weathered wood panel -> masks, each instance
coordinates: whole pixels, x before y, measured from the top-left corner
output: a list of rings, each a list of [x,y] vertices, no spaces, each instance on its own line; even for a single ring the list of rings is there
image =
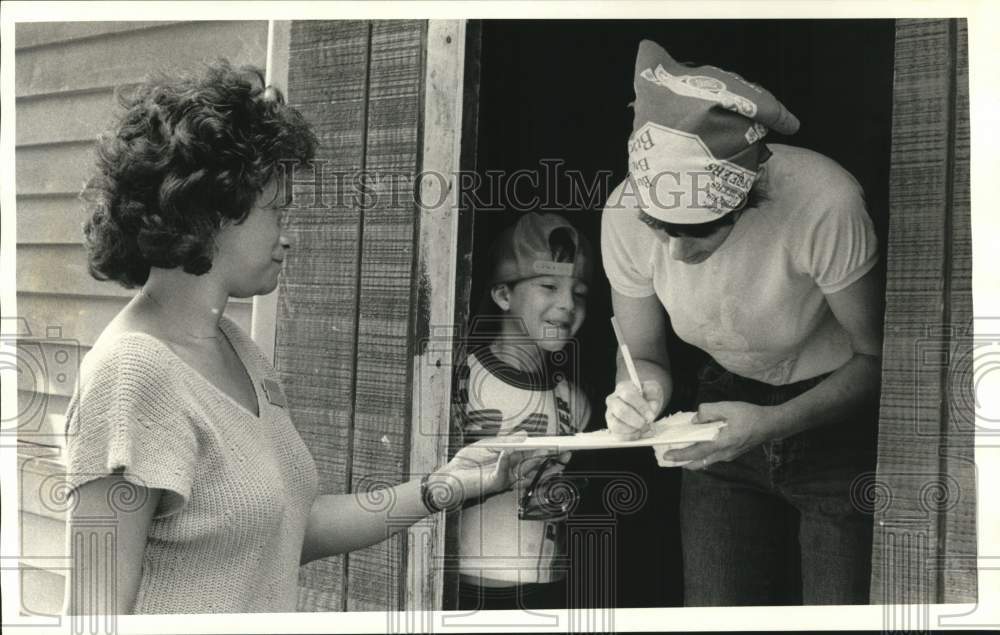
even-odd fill
[[[421,129],[425,23],[418,21],[377,21],[372,25],[365,170],[378,180],[377,194],[364,209],[359,302],[358,353],[352,462],[352,490],[369,478],[395,483],[407,478],[410,441],[412,338],[411,319],[416,227],[415,203],[407,187],[398,198],[390,194],[393,182],[412,183],[420,169]],[[347,610],[400,610],[405,558],[405,532],[370,548],[348,555]]]
[[[978,595],[976,562],[977,548],[976,485],[974,459],[974,438],[976,427],[972,359],[973,341],[971,201],[968,42],[967,21],[957,20],[951,23],[954,62],[952,111],[955,122],[951,142],[951,222],[949,242],[951,251],[949,289],[946,297],[950,297],[948,323],[952,331],[945,384],[948,391],[946,436],[942,450],[942,471],[956,480],[958,491],[940,500],[938,507],[943,517],[943,566],[938,570],[939,600],[945,602],[973,602]]]
[[[18,97],[33,96],[70,91],[101,89],[142,80],[150,71],[158,69],[194,69],[205,62],[224,57],[235,63],[253,63],[261,67],[266,57],[267,21],[227,22],[180,22],[169,27],[112,34],[78,41],[71,41],[55,47],[42,47],[23,51],[15,59],[15,93]]]
[[[873,496],[877,519],[873,557],[872,602],[886,605],[975,600],[975,573],[961,557],[975,556],[974,512],[975,496],[971,428],[967,414],[952,410],[956,390],[972,379],[971,366],[960,370],[954,365],[970,351],[971,339],[960,336],[963,329],[971,328],[971,259],[968,194],[968,134],[967,85],[964,44],[958,36],[965,24],[946,20],[902,20],[897,23],[886,313],[878,471]]]
[[[291,31],[288,86],[288,99],[311,122],[320,142],[316,160],[319,171],[301,169],[295,176],[295,209],[290,215],[289,237],[294,245],[286,261],[279,292],[275,363],[289,395],[293,420],[316,461],[320,479],[320,492],[341,494],[349,491],[351,436],[354,420],[358,279],[361,233],[361,209],[353,194],[353,181],[338,175],[354,175],[364,165],[370,25],[366,22],[293,21]],[[299,610],[345,610],[346,559],[340,556],[311,563],[300,570]]]

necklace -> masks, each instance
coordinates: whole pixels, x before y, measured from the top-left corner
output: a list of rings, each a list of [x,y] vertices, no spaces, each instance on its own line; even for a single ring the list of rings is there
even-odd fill
[[[172,324],[167,325],[167,329],[196,340],[219,340],[220,331],[218,324],[213,328],[214,332],[209,335],[205,335],[194,333],[186,321],[178,316],[173,314],[151,294],[143,288],[140,288],[139,293],[157,306],[162,312],[170,317],[171,322],[175,322],[184,329],[180,330],[175,329]]]

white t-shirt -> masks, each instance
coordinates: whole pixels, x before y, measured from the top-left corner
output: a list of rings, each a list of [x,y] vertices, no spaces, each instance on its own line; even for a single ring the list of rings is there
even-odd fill
[[[458,399],[463,410],[466,441],[492,436],[503,436],[522,430],[533,436],[572,435],[585,427],[590,413],[589,403],[583,392],[563,378],[536,377],[503,363],[485,346],[469,356],[458,377]],[[509,586],[531,583],[545,583],[562,579],[566,572],[556,561],[563,551],[564,521],[519,520],[518,504],[522,491],[512,490],[491,496],[481,503],[462,510],[460,537],[460,573],[486,586]]]
[[[625,296],[639,298],[656,294],[669,315],[674,330],[681,339],[707,352],[723,367],[736,374],[777,386],[811,378],[840,368],[853,354],[848,335],[833,315],[824,296],[845,289],[873,268],[878,260],[877,241],[860,186],[850,174],[831,159],[812,151],[790,146],[768,144],[774,155],[766,162],[766,199],[756,208],[747,210],[737,221],[725,242],[705,261],[692,265],[670,259],[667,246],[638,217],[636,199],[625,182],[619,185],[608,200],[602,219],[602,253],[605,271],[613,289]]]

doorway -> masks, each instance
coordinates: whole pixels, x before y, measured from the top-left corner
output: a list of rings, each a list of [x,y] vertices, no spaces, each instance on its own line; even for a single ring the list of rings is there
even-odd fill
[[[834,159],[854,175],[863,187],[881,245],[886,245],[892,102],[894,22],[890,20],[759,20],[569,21],[484,21],[481,25],[481,65],[476,160],[481,182],[475,189],[470,314],[475,315],[484,301],[490,241],[524,211],[560,212],[588,237],[599,255],[600,210],[610,191],[626,176],[626,141],[631,130],[632,75],[638,42],[647,38],[662,44],[675,59],[716,65],[769,88],[801,121],[801,130],[791,138],[771,133],[766,141],[808,147]],[[681,470],[658,468],[650,450],[644,449],[577,453],[568,469],[585,473],[630,472],[646,483],[645,502],[632,512],[615,516],[614,582],[608,605],[619,607],[665,607],[682,605],[681,550],[676,513]],[[610,291],[598,264],[588,300],[588,313],[570,363],[589,396],[593,412],[589,429],[603,428],[603,402],[612,386],[616,345],[610,326]],[[677,388],[667,411],[690,409],[693,394],[692,371],[702,354],[671,336],[670,351]],[[576,513],[599,514],[604,503],[598,492],[588,489]],[[572,561],[569,572],[588,570],[584,563]]]

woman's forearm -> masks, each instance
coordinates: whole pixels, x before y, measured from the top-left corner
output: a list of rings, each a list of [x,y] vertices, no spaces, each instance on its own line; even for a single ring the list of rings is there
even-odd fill
[[[427,505],[424,500],[420,479],[366,493],[320,496],[315,499],[308,518],[301,556],[301,563],[366,547],[375,544],[412,525],[430,514],[428,506],[437,509],[452,509],[464,501],[507,489],[514,483],[516,467],[528,452],[512,447],[501,451],[473,444],[463,448],[445,465],[431,473],[427,480]],[[510,437],[516,446],[517,436],[525,436],[523,432]]]
[[[415,479],[394,487],[382,489],[369,493],[320,495],[314,500],[308,521],[301,559],[302,564],[318,559],[347,552],[377,544],[429,515],[420,497],[420,481]]]
[[[861,414],[876,406],[879,396],[881,361],[879,356],[856,353],[848,362],[810,390],[783,404],[773,407],[773,417],[768,417],[764,423],[767,428],[764,435],[769,439],[781,439],[805,430],[843,420],[853,413]]]

